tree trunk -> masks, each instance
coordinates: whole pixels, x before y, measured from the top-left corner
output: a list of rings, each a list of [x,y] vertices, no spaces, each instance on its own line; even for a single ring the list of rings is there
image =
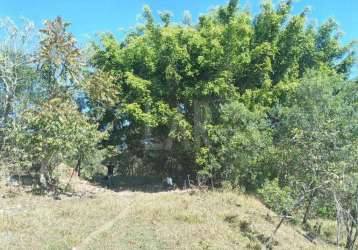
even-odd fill
[[[8,122],[9,118],[12,108],[11,103],[13,98],[12,97],[12,96],[7,94],[5,100],[5,107],[3,115],[3,120],[2,118],[3,124],[1,125],[5,126]],[[2,133],[0,133],[0,141],[1,139],[0,146],[0,151],[2,148],[4,143],[3,138],[6,136]]]
[[[82,157],[81,155],[78,159],[77,163],[76,168],[78,175],[79,178],[81,175],[81,169]]]
[[[187,175],[187,187],[190,188],[191,188],[190,177],[190,175]]]
[[[108,166],[107,167],[107,187],[110,188],[112,187],[112,178],[114,171],[114,166],[110,166],[112,165]]]
[[[352,243],[351,241],[352,250],[358,237],[358,231],[356,227],[355,226],[355,231],[356,229],[354,237],[352,239]]]
[[[46,165],[42,164],[40,170],[39,180],[39,184],[42,188],[47,189],[48,189],[50,182],[50,176],[48,168]]]
[[[354,235],[353,237],[353,232],[355,228],[355,224],[352,220],[349,228],[347,228],[348,233],[347,231],[346,245],[345,248],[348,249],[354,249],[354,245],[356,240],[358,236],[358,231],[356,230]]]
[[[11,105],[13,97],[12,96],[12,95],[7,94],[6,97],[5,104],[5,108],[4,110],[3,121],[5,125],[8,121],[10,114],[12,110],[12,105]]]
[[[308,203],[306,207],[303,219],[302,224],[306,225],[309,217],[309,215],[312,205],[313,201],[315,197],[316,191],[313,191],[310,196],[308,202]]]
[[[107,178],[110,178],[108,177],[113,176],[114,171],[114,167],[112,166],[107,166]]]
[[[352,248],[351,245],[352,244],[351,241],[351,237],[350,232],[348,232],[346,240],[346,243],[345,248],[347,249],[351,249]]]

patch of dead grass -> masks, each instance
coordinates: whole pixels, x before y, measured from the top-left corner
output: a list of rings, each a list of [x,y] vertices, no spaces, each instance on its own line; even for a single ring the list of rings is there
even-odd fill
[[[20,205],[21,209],[16,213],[11,214],[11,209],[0,213],[0,249],[71,249],[75,246],[82,245],[86,238],[84,249],[161,249],[216,249],[220,250],[231,249],[257,249],[263,246],[263,242],[273,231],[279,220],[275,214],[265,207],[256,199],[250,196],[238,194],[234,192],[183,192],[179,191],[155,193],[131,192],[112,192],[104,190],[91,198],[85,196],[81,198],[77,197],[57,201],[47,197],[23,195],[10,199],[0,199],[0,207],[13,208]],[[320,246],[314,245],[297,232],[296,228],[288,224],[284,224],[274,237],[278,244],[273,249],[318,249]],[[96,234],[92,233],[115,218],[117,219],[108,227]],[[328,245],[319,245],[324,249],[330,249]],[[92,234],[94,238],[86,239]],[[264,219],[269,216],[271,220]],[[121,215],[125,209],[125,214]]]

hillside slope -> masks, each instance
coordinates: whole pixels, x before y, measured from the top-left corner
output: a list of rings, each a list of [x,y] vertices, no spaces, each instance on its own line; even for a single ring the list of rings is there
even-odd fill
[[[11,198],[6,195],[0,196],[0,249],[141,249],[216,249],[220,250],[229,249],[262,249],[266,240],[271,236],[279,221],[278,217],[255,198],[250,196],[227,191],[203,192],[195,191],[147,192],[134,192],[126,191],[116,192],[93,185],[78,179],[72,184],[76,195],[61,196],[61,200],[55,200],[51,197],[45,196],[38,196],[21,193]],[[273,237],[273,249],[327,249],[334,248],[321,242],[315,244],[306,239],[297,227],[284,223]],[[4,188],[0,188],[0,194],[4,192]]]

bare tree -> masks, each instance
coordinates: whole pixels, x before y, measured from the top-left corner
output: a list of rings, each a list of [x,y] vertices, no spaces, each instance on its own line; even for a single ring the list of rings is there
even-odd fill
[[[348,176],[343,176],[340,181],[338,185],[336,185],[333,191],[333,195],[335,203],[336,208],[337,224],[337,237],[336,241],[338,247],[340,243],[341,226],[343,225],[346,232],[346,237],[345,248],[350,249],[354,249],[355,244],[358,238],[358,176],[354,175]]]
[[[29,88],[30,78],[30,69],[33,62],[33,53],[35,33],[34,25],[31,21],[23,20],[22,26],[18,27],[12,19],[8,18],[0,20],[0,100],[0,128],[2,128],[9,123],[10,118],[15,116],[16,110],[22,107],[25,102],[21,99],[27,88]]]

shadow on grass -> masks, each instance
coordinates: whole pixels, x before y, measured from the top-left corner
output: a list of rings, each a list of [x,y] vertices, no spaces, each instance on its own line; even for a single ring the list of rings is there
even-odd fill
[[[104,188],[107,188],[111,190],[116,192],[125,191],[137,191],[151,193],[161,192],[168,191],[163,185],[159,177],[149,176],[113,176],[108,179],[105,175],[96,175],[90,180],[89,180],[92,184],[100,186]]]

